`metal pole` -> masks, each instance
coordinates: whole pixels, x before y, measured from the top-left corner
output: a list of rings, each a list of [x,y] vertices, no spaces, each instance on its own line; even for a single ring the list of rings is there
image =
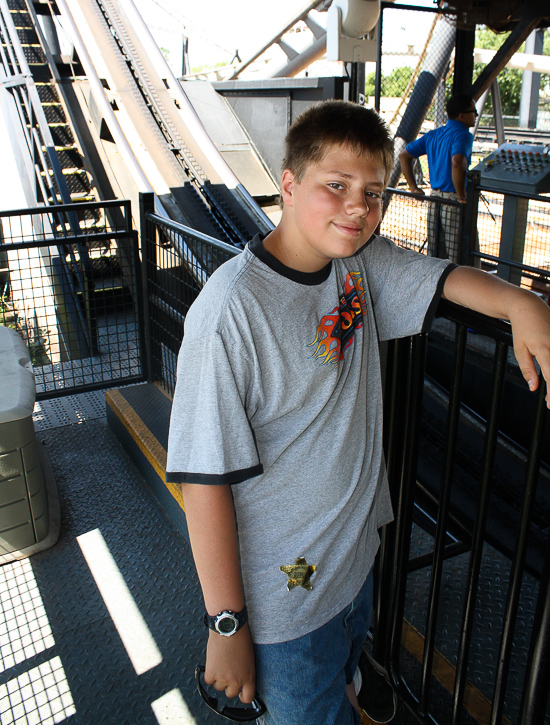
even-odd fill
[[[154,213],[154,193],[140,193],[139,198],[140,240],[139,246],[141,254],[142,304],[142,315],[144,335],[144,354],[143,359],[144,371],[143,369],[144,377],[148,382],[153,382],[153,373],[151,339],[151,325],[149,303],[149,270],[153,265],[150,252],[151,240],[148,239],[147,229],[148,223],[146,217],[147,213]]]
[[[535,614],[521,708],[519,721],[520,725],[533,725],[544,720],[550,685],[550,547],[546,553]]]

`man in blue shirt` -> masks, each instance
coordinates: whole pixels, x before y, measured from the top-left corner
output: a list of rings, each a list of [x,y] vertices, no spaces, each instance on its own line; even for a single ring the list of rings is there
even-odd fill
[[[432,195],[466,204],[466,189],[467,173],[472,154],[473,136],[469,130],[475,123],[477,112],[473,98],[468,95],[460,94],[450,97],[446,107],[448,118],[446,125],[430,131],[408,145],[400,155],[401,169],[412,193],[424,194],[423,190],[418,187],[413,169],[413,160],[427,154]],[[428,226],[428,250],[431,255],[450,259],[459,263],[459,208],[454,205],[431,203],[429,207]]]

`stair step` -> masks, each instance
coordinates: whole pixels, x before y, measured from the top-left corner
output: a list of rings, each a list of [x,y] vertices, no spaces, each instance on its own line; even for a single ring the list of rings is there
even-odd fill
[[[171,400],[155,383],[145,383],[107,391],[106,396],[107,421],[131,459],[149,489],[181,533],[188,539],[183,502],[180,487],[165,481],[166,454],[171,407]]]

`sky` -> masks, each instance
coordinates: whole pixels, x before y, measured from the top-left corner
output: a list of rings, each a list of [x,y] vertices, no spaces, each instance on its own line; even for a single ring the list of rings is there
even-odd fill
[[[291,19],[309,4],[306,0],[280,0],[270,3],[259,0],[192,0],[133,0],[159,46],[169,51],[168,60],[177,76],[181,73],[181,56],[182,38],[185,33],[189,38],[189,58],[191,66],[214,65],[219,62],[231,62],[237,49],[242,60],[253,53],[269,40]],[[395,17],[395,26],[392,30],[392,38],[404,44],[410,43],[415,34],[410,26],[410,12],[406,28],[393,11],[389,15]],[[407,4],[433,8],[434,0],[413,0]],[[324,27],[326,13],[315,13]]]

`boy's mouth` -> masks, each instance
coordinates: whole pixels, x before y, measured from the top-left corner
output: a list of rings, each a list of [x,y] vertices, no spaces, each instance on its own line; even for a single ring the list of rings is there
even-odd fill
[[[352,236],[357,236],[361,234],[364,228],[362,225],[359,225],[347,223],[340,223],[334,222],[335,227],[345,234]]]

